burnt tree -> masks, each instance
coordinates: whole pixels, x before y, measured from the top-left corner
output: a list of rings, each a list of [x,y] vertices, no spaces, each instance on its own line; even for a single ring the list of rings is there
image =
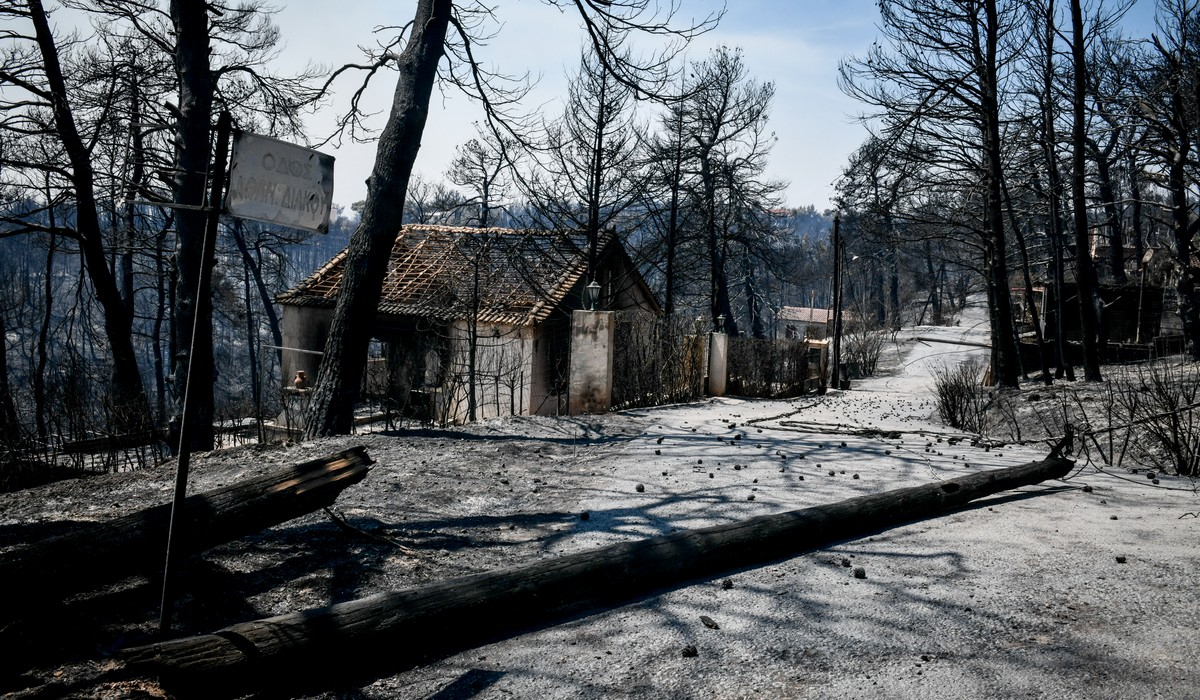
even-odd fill
[[[307,437],[349,433],[376,311],[391,250],[402,221],[407,188],[429,110],[430,96],[437,80],[440,61],[449,49],[455,59],[445,72],[448,80],[485,104],[487,121],[495,133],[504,129],[505,106],[512,106],[514,92],[497,98],[498,75],[482,67],[474,54],[479,44],[481,17],[491,17],[493,11],[450,0],[419,0],[403,49],[398,55],[386,50],[368,70],[394,62],[398,77],[386,125],[381,132],[362,217],[348,247],[344,277],[327,338],[322,363],[305,421]],[[671,26],[674,4],[660,13],[658,6],[643,0],[545,0],[550,5],[576,8],[592,45],[611,74],[641,97],[653,97],[664,88],[671,57],[681,49],[677,46],[636,63],[623,59],[618,51],[624,39],[635,32],[684,40],[713,26],[714,16],[683,30]],[[353,113],[342,122],[349,128],[358,123]]]

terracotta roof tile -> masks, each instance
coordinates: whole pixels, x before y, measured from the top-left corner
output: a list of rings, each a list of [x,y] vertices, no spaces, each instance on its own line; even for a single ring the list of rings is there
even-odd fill
[[[465,228],[428,225],[403,226],[393,247],[378,311],[398,315],[411,315],[451,320],[470,316],[476,282],[479,290],[479,320],[523,325],[546,319],[582,277],[587,268],[587,237],[583,231],[561,231]],[[335,303],[345,268],[345,249],[300,284],[277,297],[280,303],[305,306],[332,307]],[[597,249],[603,251],[615,238],[614,231],[602,231]]]
[[[832,317],[832,310],[821,308],[784,306],[780,309],[779,316],[780,320],[798,321],[810,323],[829,323]]]

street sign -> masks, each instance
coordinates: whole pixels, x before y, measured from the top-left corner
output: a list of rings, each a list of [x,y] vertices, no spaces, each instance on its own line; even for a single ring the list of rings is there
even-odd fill
[[[333,192],[333,157],[276,139],[244,132],[237,132],[234,139],[229,187],[225,202],[226,211],[233,216],[323,233],[327,232]]]

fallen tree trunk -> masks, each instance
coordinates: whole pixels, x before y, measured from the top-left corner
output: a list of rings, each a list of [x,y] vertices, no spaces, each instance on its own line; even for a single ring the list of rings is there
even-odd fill
[[[167,503],[53,538],[0,555],[4,605],[9,608],[4,617],[12,620],[20,616],[17,610],[29,610],[31,601],[45,601],[133,575],[161,572],[164,560],[171,504]],[[193,554],[330,505],[344,488],[362,480],[373,462],[361,446],[186,498],[180,538],[173,543],[181,555]]]
[[[937,343],[957,345],[962,346],[984,348],[990,348],[991,344],[971,341],[943,339],[921,336],[917,336],[913,340],[918,342],[931,343]]]
[[[259,689],[307,691],[394,673],[424,661],[551,623],[582,611],[615,606],[683,583],[777,560],[904,523],[943,514],[983,496],[1067,475],[1074,462],[1055,457],[1012,468],[970,474],[943,482],[855,498],[841,502],[615,545],[494,572],[453,579],[415,589],[383,593],[322,609],[303,611],[235,625],[214,633],[130,649],[123,653],[127,672],[156,674],[173,689],[204,697],[225,696]]]

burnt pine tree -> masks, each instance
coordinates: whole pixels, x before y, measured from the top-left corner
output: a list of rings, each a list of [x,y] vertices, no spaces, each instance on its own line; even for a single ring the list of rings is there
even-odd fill
[[[342,285],[329,330],[318,377],[306,419],[308,437],[349,433],[373,324],[392,247],[402,222],[405,196],[428,113],[430,96],[437,77],[437,67],[443,55],[454,3],[450,0],[419,0],[406,47],[394,60],[398,77],[387,122],[379,137],[376,159],[367,184],[368,189],[359,224],[352,235],[347,250]]]
[[[177,444],[184,392],[184,383],[190,372],[198,373],[191,383],[194,412],[187,420],[194,421],[189,450],[210,450],[213,446],[212,418],[214,414],[213,383],[210,379],[214,373],[212,338],[212,297],[197,294],[202,266],[212,266],[214,261],[203,256],[206,215],[198,210],[179,209],[176,213],[176,298],[173,327],[175,355],[172,360],[176,402],[172,420],[173,435],[172,444]],[[184,0],[171,0],[170,13],[176,36],[174,59],[179,88],[176,171],[173,187],[175,204],[196,207],[204,203],[209,161],[214,89],[210,60],[210,45],[207,3]]]
[[[1196,217],[1188,189],[1195,187],[1195,177],[1189,177],[1189,167],[1195,168],[1196,132],[1200,122],[1196,107],[1200,104],[1200,3],[1195,0],[1162,0],[1158,19],[1159,33],[1152,38],[1157,60],[1152,68],[1147,93],[1139,105],[1155,138],[1148,147],[1165,171],[1165,184],[1169,197],[1170,225],[1178,274],[1176,280],[1179,316],[1182,324],[1187,353],[1192,359],[1200,361],[1200,298],[1197,293],[1194,238],[1200,231],[1200,218]]]
[[[340,295],[335,307],[318,377],[306,417],[306,436],[311,437],[349,433],[374,319],[391,250],[401,223],[407,187],[420,144],[441,59],[450,51],[455,59],[446,70],[447,79],[484,103],[488,125],[503,130],[504,106],[513,106],[497,93],[496,81],[502,78],[486,70],[475,58],[480,18],[492,17],[493,11],[477,2],[446,0],[419,0],[401,53],[383,52],[368,69],[373,72],[382,65],[393,63],[398,75],[388,119],[378,138],[378,146],[360,222],[348,246]],[[672,45],[664,53],[636,62],[623,59],[617,50],[623,38],[634,32],[684,41],[714,25],[715,16],[682,29],[672,26],[669,7],[667,16],[657,14],[659,7],[650,0],[543,0],[554,7],[574,7],[578,11],[586,33],[604,63],[617,79],[645,98],[662,92],[669,76],[665,70],[680,46]],[[352,129],[357,119],[349,115],[343,123]]]
[[[486,229],[494,224],[492,213],[508,195],[509,180],[507,173],[509,165],[507,152],[513,145],[507,141],[499,139],[489,132],[484,132],[456,148],[456,156],[446,172],[446,178],[472,195],[458,205],[457,209],[476,212],[466,216],[465,225]]]
[[[194,395],[193,427],[189,432],[192,450],[207,450],[213,447],[214,373],[211,295],[197,296],[202,266],[214,266],[215,260],[204,255],[205,213],[192,208],[205,201],[206,185],[211,184],[209,168],[214,110],[218,102],[239,117],[242,126],[255,126],[250,121],[262,121],[268,133],[299,134],[298,111],[320,97],[309,85],[311,70],[293,78],[274,77],[261,70],[278,38],[278,31],[270,24],[265,7],[252,2],[214,11],[210,3],[191,0],[170,0],[170,18],[174,36],[173,55],[179,90],[178,120],[173,202],[184,206],[176,212],[176,290],[173,331],[175,354],[171,368],[176,381],[176,402],[172,424],[176,429],[183,410],[183,380],[192,372],[198,373],[189,386]],[[212,58],[221,55],[219,64]]]
[[[1044,226],[1051,243],[1050,273],[1055,290],[1062,290],[1065,279],[1065,225],[1063,207],[1063,193],[1057,145],[1058,141],[1056,124],[1058,111],[1056,76],[1055,47],[1057,34],[1055,0],[1045,0],[1045,4],[1036,9],[1034,40],[1037,44],[1038,84],[1032,90],[1037,98],[1036,110],[1040,117],[1038,145],[1041,154],[1041,169],[1045,174],[1045,187],[1035,183],[1046,209]],[[1052,309],[1045,309],[1049,325],[1048,330],[1054,346],[1055,378],[1074,380],[1076,375],[1065,351],[1063,328],[1062,293],[1055,291]]]
[[[684,132],[686,119],[684,103],[670,104],[660,117],[659,130],[651,139],[647,150],[648,172],[647,188],[649,195],[648,209],[650,216],[650,222],[661,238],[663,291],[663,310],[669,316],[675,313],[678,284],[678,250],[682,239],[685,199],[688,186],[685,164],[690,156],[691,148]]]
[[[1071,190],[1076,251],[1076,277],[1083,346],[1085,378],[1090,381],[1101,381],[1098,324],[1098,295],[1096,275],[1091,257],[1085,188],[1085,173],[1087,71],[1084,30],[1080,0],[1069,0],[1072,20],[1073,91],[1072,112],[1072,139],[1073,161]]]
[[[108,264],[90,138],[77,117],[59,45],[41,0],[29,0],[23,7],[13,4],[5,12],[7,16],[27,20],[33,27],[30,35],[9,34],[10,41],[16,39],[8,56],[0,85],[6,95],[0,105],[6,115],[3,127],[8,144],[3,157],[5,170],[25,172],[24,181],[52,180],[55,189],[73,196],[75,215],[71,226],[59,224],[49,229],[34,217],[22,217],[11,222],[17,229],[63,235],[76,241],[86,274],[103,314],[103,329],[112,359],[109,404],[114,431],[141,430],[150,425],[149,406],[142,383],[132,336],[132,314],[122,298],[117,282]],[[39,154],[54,153],[55,159],[43,160]],[[47,210],[57,203],[46,201]]]
[[[1126,162],[1126,146],[1129,142],[1128,125],[1124,114],[1133,97],[1128,43],[1106,28],[1094,27],[1088,59],[1086,75],[1091,110],[1099,120],[1095,133],[1086,134],[1086,143],[1090,159],[1094,162],[1097,192],[1104,214],[1104,223],[1108,233],[1110,252],[1106,263],[1114,284],[1125,284],[1129,281],[1125,269],[1127,245],[1125,230],[1124,204],[1120,192],[1122,163]]]
[[[634,120],[632,89],[617,81],[588,42],[582,53],[578,70],[569,84],[567,104],[560,118],[547,127],[547,139],[535,172],[524,188],[532,205],[544,220],[556,227],[581,229],[588,235],[588,280],[594,278],[598,255],[597,246],[600,231],[612,226],[644,190],[645,179],[638,165],[643,139]]]
[[[740,204],[739,189],[746,184],[735,171],[742,164],[760,171],[773,138],[763,134],[774,92],[773,82],[761,83],[749,78],[739,49],[721,48],[713,51],[707,59],[693,64],[693,88],[685,104],[685,134],[692,148],[691,166],[696,174],[696,199],[701,214],[703,236],[709,264],[710,298],[710,313],[714,328],[724,316],[724,330],[733,335],[739,334],[731,303],[729,269],[731,221]]]
[[[881,30],[886,43],[877,43],[865,58],[849,58],[839,69],[842,90],[874,108],[881,135],[888,141],[917,143],[931,154],[943,185],[957,189],[963,198],[978,201],[971,218],[959,224],[975,230],[983,261],[983,274],[988,297],[991,338],[990,370],[993,380],[1005,388],[1018,386],[1020,370],[1008,274],[1003,188],[1002,100],[1006,95],[1004,83],[1023,44],[1018,2],[999,0],[882,0],[879,4],[882,19]]]

